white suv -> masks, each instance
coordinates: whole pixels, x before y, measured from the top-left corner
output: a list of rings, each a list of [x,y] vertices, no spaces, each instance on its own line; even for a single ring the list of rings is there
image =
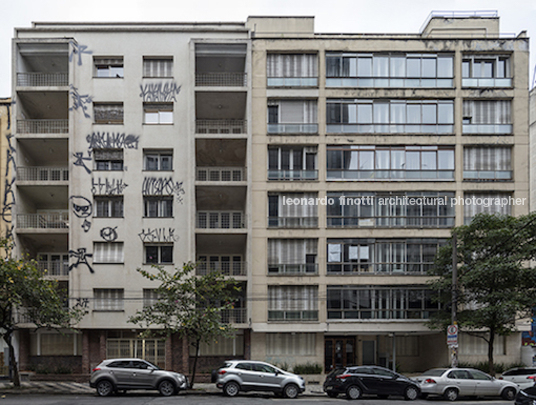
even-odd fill
[[[531,367],[529,368],[516,368],[508,370],[502,373],[501,377],[499,379],[512,382],[518,385],[522,389],[524,389],[535,385],[536,379],[536,367]]]
[[[292,373],[284,371],[270,364],[262,362],[246,360],[231,360],[225,362],[218,370],[214,370],[212,376],[212,380],[216,383],[217,387],[223,389],[224,394],[231,397],[237,396],[240,391],[270,391],[288,398],[295,398],[301,393],[305,392],[305,382],[303,378]]]

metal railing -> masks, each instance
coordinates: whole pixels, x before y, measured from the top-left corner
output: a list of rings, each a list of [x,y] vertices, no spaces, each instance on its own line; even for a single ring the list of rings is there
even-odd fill
[[[279,123],[275,124],[271,123],[267,123],[267,128],[268,134],[318,134],[318,124],[314,123]]]
[[[240,167],[198,167],[197,172],[196,181],[219,182],[231,182],[244,181],[246,178],[246,172],[244,168]]]
[[[267,77],[267,86],[270,87],[318,87],[318,77]]]
[[[328,169],[327,174],[327,180],[367,180],[369,181],[376,180],[454,180],[454,170],[336,170]]]
[[[196,275],[205,275],[211,272],[218,272],[226,276],[247,276],[247,269],[246,262],[238,261],[223,262],[221,261],[210,261],[208,262],[200,262],[196,268]]]
[[[69,181],[69,171],[68,167],[17,167],[17,181],[47,181],[51,182],[58,181]]]
[[[363,310],[359,309],[351,310],[334,310],[328,309],[327,316],[328,320],[345,319],[428,319],[432,313],[437,312],[439,309],[416,309],[412,310],[408,309],[393,310],[387,309],[372,309]]]
[[[233,309],[225,309],[221,311],[222,322],[228,324],[242,324],[247,323],[247,308],[235,308]]]
[[[318,180],[318,170],[268,170],[268,180]]]
[[[428,270],[433,267],[434,263],[413,262],[395,263],[371,263],[344,262],[340,263],[328,263],[327,268],[327,275],[344,275],[367,274],[374,274],[379,275],[390,274],[395,275],[406,274],[410,275],[419,274],[426,274]]]
[[[318,321],[318,310],[268,310],[268,321]]]
[[[463,124],[462,129],[462,134],[512,134],[512,124]]]
[[[432,18],[436,17],[453,18],[469,18],[473,17],[490,18],[494,18],[498,17],[498,10],[476,10],[472,11],[460,10],[432,10],[422,25],[419,32],[422,33]]]
[[[318,275],[318,264],[314,263],[300,263],[298,264],[268,264],[268,274],[271,275]]]
[[[318,216],[310,216],[308,217],[268,217],[268,227],[281,228],[318,228]]]
[[[455,218],[454,215],[450,216],[446,215],[444,216],[379,216],[372,218],[346,217],[338,216],[328,216],[327,221],[327,228],[347,228],[370,227],[408,228],[438,228],[453,227]]]
[[[67,119],[21,119],[17,121],[17,133],[24,134],[67,134],[69,131],[69,125]]]
[[[381,78],[375,77],[331,77],[326,79],[326,87],[352,87],[375,88],[381,88],[385,87],[390,88],[452,88],[454,83],[452,78],[391,78],[385,77]]]
[[[463,170],[463,176],[464,180],[512,180],[512,171],[508,170],[497,170],[495,171],[491,170],[487,171],[483,170],[475,170],[471,171],[467,170]]]
[[[368,123],[361,124],[357,123],[327,123],[327,133],[330,134],[352,133],[361,134],[417,134],[452,135],[454,132],[454,124],[419,124],[387,123],[378,124]]]
[[[512,78],[462,78],[462,87],[512,87]]]
[[[196,120],[196,134],[247,134],[247,120],[206,120]]]
[[[24,229],[67,229],[69,222],[69,211],[62,211],[60,212],[55,212],[32,214],[17,214],[17,228]]]
[[[38,267],[43,276],[69,276],[69,263],[67,262],[60,261],[42,260],[37,261]]]
[[[215,72],[211,73],[196,73],[195,78],[195,86],[216,87],[242,87],[247,85],[247,74],[243,72]]]
[[[197,228],[202,229],[241,229],[245,228],[245,218],[244,213],[237,211],[225,211],[221,212],[211,211],[206,212],[197,212]]]
[[[30,73],[17,73],[17,86],[26,87],[39,87],[62,86],[68,86],[68,72],[50,73],[40,73],[32,72]]]

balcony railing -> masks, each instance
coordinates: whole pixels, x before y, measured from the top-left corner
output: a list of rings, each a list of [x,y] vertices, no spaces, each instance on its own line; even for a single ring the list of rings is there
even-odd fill
[[[444,228],[453,227],[455,218],[451,216],[447,215],[443,216],[380,216],[373,218],[345,217],[335,216],[329,216],[327,219],[327,228],[357,228],[361,227],[365,228],[376,227],[399,228]]]
[[[267,86],[270,87],[318,87],[318,77],[267,77]]]
[[[67,134],[69,130],[68,120],[64,119],[25,119],[21,120],[17,120],[17,133],[24,134]]]
[[[374,88],[447,88],[453,88],[453,78],[387,78],[365,77],[355,78],[357,77],[334,77],[332,78],[326,78],[326,87],[351,87]]]
[[[68,72],[52,73],[33,73],[17,73],[17,86],[24,87],[39,87],[62,86],[68,86]]]
[[[427,271],[433,267],[434,263],[411,262],[397,263],[369,263],[346,262],[342,263],[328,263],[327,270],[327,275],[344,275],[367,274],[392,274],[396,275],[405,274],[409,275],[420,274],[427,274]]]
[[[196,181],[217,182],[235,182],[244,181],[246,178],[246,172],[244,168],[240,167],[198,167]]]
[[[196,275],[205,275],[211,272],[218,272],[226,276],[247,276],[247,271],[246,262],[237,262],[239,261],[225,262],[218,261],[216,262],[211,261],[209,262],[200,262],[196,268]]]
[[[268,310],[268,321],[318,321],[318,310]]]
[[[69,276],[69,263],[67,262],[46,260],[38,260],[38,268],[43,276]]]
[[[225,309],[221,311],[222,322],[228,324],[242,324],[247,323],[247,308],[235,308],[233,309]]]
[[[54,212],[34,214],[17,214],[17,227],[20,229],[67,229],[69,222],[69,211],[63,211],[61,212]]]
[[[301,263],[297,264],[268,264],[268,275],[289,275],[291,276],[296,275],[318,275],[318,264],[312,263]]]
[[[245,218],[244,213],[235,211],[219,212],[210,211],[208,212],[197,212],[197,228],[202,229],[241,229],[245,228]]]
[[[454,170],[334,170],[328,169],[327,174],[327,180],[352,180],[377,181],[388,180],[454,180]]]
[[[464,170],[463,175],[464,180],[487,180],[491,181],[496,180],[512,180],[512,171],[508,170],[496,171],[477,171],[479,170],[472,171],[468,171]]]
[[[66,167],[17,167],[17,181],[45,181],[49,182],[62,181],[69,181],[69,169]]]
[[[196,82],[196,86],[215,87],[242,87],[247,85],[247,74],[242,72],[227,72],[219,73],[197,73],[195,78]]]
[[[310,216],[308,217],[268,217],[268,226],[276,228],[318,228],[318,216]]]
[[[463,124],[462,134],[512,134],[512,124]]]
[[[512,87],[512,78],[462,78],[462,87]]]
[[[247,120],[196,120],[196,134],[247,134]]]
[[[421,134],[446,135],[454,133],[454,124],[398,124],[376,124],[366,123],[362,124],[354,123],[327,123],[327,134],[342,134],[346,133],[357,134]]]
[[[268,180],[318,180],[318,170],[268,170]]]
[[[267,128],[268,134],[318,134],[318,124],[314,123],[277,123],[279,124],[268,123]]]

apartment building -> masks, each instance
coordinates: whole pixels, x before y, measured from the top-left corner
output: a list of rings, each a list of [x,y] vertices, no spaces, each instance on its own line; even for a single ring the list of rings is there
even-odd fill
[[[188,261],[199,261],[198,274],[217,269],[241,283],[241,297],[223,319],[236,327],[235,337],[201,348],[201,371],[206,371],[226,358],[250,358],[284,364],[320,363],[325,371],[342,364],[399,364],[404,371],[415,371],[449,362],[444,333],[428,330],[427,317],[438,308],[427,288],[427,271],[439,246],[450,236],[450,229],[482,211],[522,214],[528,212],[528,39],[525,34],[503,37],[497,15],[432,15],[418,34],[316,34],[313,17],[251,17],[244,23],[38,23],[16,30],[13,42],[13,146],[17,149],[13,221],[17,252],[35,258],[43,272],[68,290],[68,304],[87,308],[79,333],[25,330],[18,335],[21,368],[63,366],[84,373],[104,358],[139,356],[167,368],[188,371],[189,353],[187,341],[142,338],[127,318],[155,299],[154,286],[135,271],[157,263],[171,269]],[[521,333],[498,340],[496,361],[520,360]],[[468,361],[485,359],[487,351],[478,338],[461,335],[460,357]],[[526,205],[461,205],[472,198],[526,198]]]

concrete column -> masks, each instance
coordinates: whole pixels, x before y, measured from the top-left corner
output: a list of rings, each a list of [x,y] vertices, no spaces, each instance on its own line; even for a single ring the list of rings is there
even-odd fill
[[[85,330],[83,331],[82,332],[82,351],[81,349],[82,357],[82,373],[88,373],[92,370],[90,370],[89,349],[89,331]]]

